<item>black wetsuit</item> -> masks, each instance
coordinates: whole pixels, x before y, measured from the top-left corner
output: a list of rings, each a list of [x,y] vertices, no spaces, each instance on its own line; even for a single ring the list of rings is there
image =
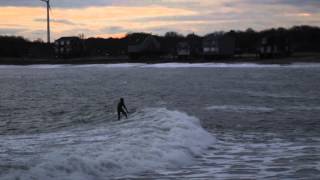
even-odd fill
[[[121,112],[124,116],[125,114],[126,119],[127,117],[127,112],[126,114],[127,109],[123,101],[121,101],[118,103],[117,110],[118,116],[118,120],[120,120],[120,114]]]

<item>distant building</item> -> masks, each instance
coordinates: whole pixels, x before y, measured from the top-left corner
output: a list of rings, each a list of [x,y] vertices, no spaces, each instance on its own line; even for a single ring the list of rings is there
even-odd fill
[[[185,58],[189,58],[191,54],[191,48],[188,42],[179,42],[177,45],[177,55],[179,59]]]
[[[232,57],[235,53],[235,39],[229,36],[225,35],[218,35],[212,34],[205,37],[204,36],[203,43],[203,56],[207,58],[224,57]]]
[[[187,34],[186,40],[188,43],[190,47],[190,56],[192,59],[199,60],[201,59],[202,52],[203,40],[201,37],[194,34],[189,34],[188,36]]]
[[[131,59],[148,58],[152,58],[160,56],[162,52],[161,51],[161,46],[159,42],[156,38],[156,37],[152,35],[148,35],[143,39],[138,39],[132,40],[134,41],[129,43],[132,44],[128,46],[128,53],[131,58]]]
[[[55,52],[56,56],[65,58],[78,57],[84,55],[84,44],[82,40],[78,37],[62,37],[60,38],[54,42]]]
[[[259,49],[259,54],[260,58],[264,58],[283,57],[290,56],[292,51],[291,48],[289,41],[289,39],[281,36],[268,36],[270,37],[265,37],[261,39],[261,41]]]

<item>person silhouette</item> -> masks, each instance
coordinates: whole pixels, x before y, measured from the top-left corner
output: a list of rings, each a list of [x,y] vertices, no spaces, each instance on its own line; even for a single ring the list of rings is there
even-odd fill
[[[128,111],[125,105],[124,100],[123,98],[120,98],[120,100],[117,106],[117,110],[118,118],[119,121],[121,117],[120,114],[122,113],[127,119],[127,115]]]

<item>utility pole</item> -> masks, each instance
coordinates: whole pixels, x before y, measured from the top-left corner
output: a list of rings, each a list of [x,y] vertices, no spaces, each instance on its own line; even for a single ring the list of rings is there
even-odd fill
[[[47,43],[50,44],[50,0],[40,0],[46,3],[47,7]]]

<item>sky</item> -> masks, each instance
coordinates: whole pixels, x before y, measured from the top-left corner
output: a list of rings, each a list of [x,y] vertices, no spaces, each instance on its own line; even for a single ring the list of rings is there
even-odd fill
[[[287,28],[296,25],[303,25],[320,26],[320,0],[51,0],[51,25],[53,40],[63,36],[76,36],[83,33],[87,37],[122,37],[126,34],[132,32],[144,32],[162,35],[166,32],[170,31],[174,31],[184,34],[195,33],[201,35],[216,31],[243,30],[250,28],[257,30],[261,30],[274,27],[283,27]],[[0,35],[8,35],[23,36],[31,40],[41,39],[46,40],[46,14],[45,3],[38,0],[0,0]]]

